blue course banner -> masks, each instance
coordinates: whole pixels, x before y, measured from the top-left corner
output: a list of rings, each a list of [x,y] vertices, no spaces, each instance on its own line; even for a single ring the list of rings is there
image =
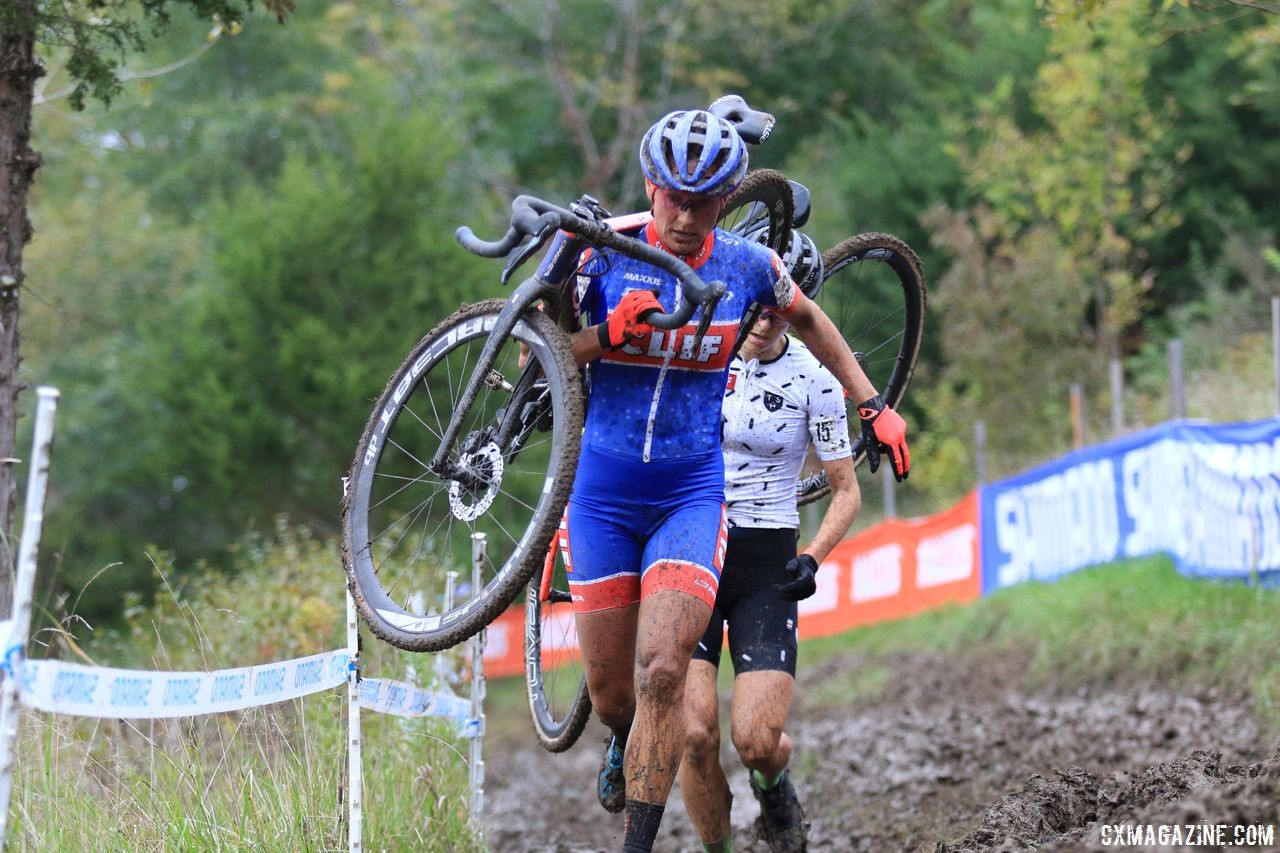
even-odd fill
[[[1215,425],[1178,421],[1078,451],[1024,473],[979,489],[983,594],[1027,580],[1050,580],[1084,567],[1120,559],[1167,552],[1183,574],[1223,578],[1280,579],[1280,418],[1255,422]]]

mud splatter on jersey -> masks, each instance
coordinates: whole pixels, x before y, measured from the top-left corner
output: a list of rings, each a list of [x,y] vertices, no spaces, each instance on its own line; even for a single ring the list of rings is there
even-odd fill
[[[790,314],[804,297],[787,275],[773,250],[716,228],[691,265],[705,281],[724,281],[727,289],[701,342],[694,339],[700,310],[685,327],[670,331],[655,330],[651,335],[616,351],[608,351],[590,367],[588,409],[583,443],[594,448],[647,461],[665,460],[696,456],[720,448],[720,401],[724,390],[731,349],[747,307],[754,301]],[[586,325],[602,323],[628,290],[652,289],[666,311],[673,311],[681,293],[676,277],[639,261],[607,251],[594,253],[580,280],[581,308]],[[652,245],[658,243],[651,223],[634,235]]]
[[[731,526],[762,528],[797,528],[799,523],[794,486],[810,442],[822,462],[852,455],[843,388],[799,339],[786,338],[787,347],[781,355],[769,362],[732,360],[723,406],[722,419],[726,498]]]

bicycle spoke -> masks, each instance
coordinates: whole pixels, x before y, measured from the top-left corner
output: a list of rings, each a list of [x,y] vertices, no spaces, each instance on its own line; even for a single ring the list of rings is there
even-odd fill
[[[403,412],[414,419],[417,422],[434,438],[438,440],[442,438],[444,433],[444,428],[439,426],[433,427],[424,420],[413,408],[406,406]],[[429,401],[432,407],[433,411],[436,415],[436,424],[440,423],[439,413],[435,413],[435,401],[429,397]],[[419,460],[414,460],[419,462],[425,470],[428,466]]]

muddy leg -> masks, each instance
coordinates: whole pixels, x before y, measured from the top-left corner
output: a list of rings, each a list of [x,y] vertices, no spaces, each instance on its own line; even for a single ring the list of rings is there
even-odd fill
[[[693,660],[690,665],[685,691],[686,747],[679,774],[682,796],[692,823],[701,841],[708,845],[722,840],[731,832],[730,813],[732,797],[720,759],[720,730],[716,681],[717,668],[705,660]]]

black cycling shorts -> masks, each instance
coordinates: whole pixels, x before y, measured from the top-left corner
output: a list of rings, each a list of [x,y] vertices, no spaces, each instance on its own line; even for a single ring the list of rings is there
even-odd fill
[[[793,578],[785,570],[786,563],[796,555],[797,531],[791,529],[731,528],[728,532],[728,544],[715,603],[707,630],[693,653],[693,659],[708,661],[718,668],[725,625],[728,626],[729,646],[735,674],[754,671],[783,671],[795,676],[797,644],[797,603],[780,599],[774,586]]]

